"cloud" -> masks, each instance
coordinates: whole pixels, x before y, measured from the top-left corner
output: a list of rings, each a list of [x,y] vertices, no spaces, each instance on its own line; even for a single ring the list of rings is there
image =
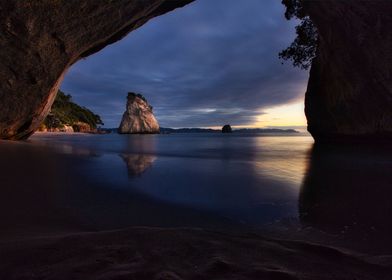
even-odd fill
[[[284,8],[277,0],[213,0],[198,0],[188,6],[152,20],[141,28],[133,32],[121,41],[74,65],[66,77],[61,89],[73,95],[75,101],[91,109],[101,115],[107,127],[117,127],[125,107],[127,91],[143,93],[154,107],[155,113],[161,125],[167,127],[215,126],[230,123],[236,125],[252,124],[265,108],[294,101],[303,97],[308,73],[297,69],[288,64],[282,65],[277,53],[293,40],[295,23],[286,21],[283,16]]]

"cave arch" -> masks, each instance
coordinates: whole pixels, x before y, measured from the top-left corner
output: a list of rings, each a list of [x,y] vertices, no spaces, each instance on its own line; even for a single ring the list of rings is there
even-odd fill
[[[77,1],[60,0],[56,1],[34,1],[2,0],[0,4],[0,59],[2,63],[0,67],[0,123],[0,139],[7,139],[16,140],[28,138],[38,127],[49,111],[61,83],[68,68],[77,61],[99,51],[106,46],[121,39],[133,30],[141,26],[150,19],[187,4],[194,0],[145,0],[97,1],[93,0]]]
[[[62,0],[54,1],[45,0],[39,2],[33,1],[1,0],[0,5],[0,62],[0,107],[0,139],[26,139],[34,132],[49,111],[56,93],[67,69],[78,60],[97,52],[106,46],[120,39],[152,18],[192,2],[194,0],[134,0],[104,1],[86,0],[79,2]],[[345,1],[333,0],[317,1],[303,0],[307,12],[318,29],[320,38],[317,56],[313,62],[305,100],[305,111],[308,121],[308,129],[317,141],[351,141],[361,139],[377,139],[390,141],[392,136],[392,35],[390,31],[392,24],[392,2],[387,0],[365,1],[349,0]]]

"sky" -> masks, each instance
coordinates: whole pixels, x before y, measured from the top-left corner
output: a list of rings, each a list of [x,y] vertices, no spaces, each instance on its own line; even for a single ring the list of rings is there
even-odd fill
[[[64,92],[72,95],[75,102],[88,108],[100,115],[106,127],[118,127],[125,109],[127,92],[142,93],[154,108],[154,113],[161,127],[220,127],[225,124],[230,124],[235,127],[289,127],[306,126],[306,121],[303,111],[303,101],[309,72],[294,67],[288,62],[282,63],[278,57],[278,53],[293,41],[295,34],[295,21],[287,21],[284,17],[284,6],[277,0],[196,0],[194,3],[154,19],[131,33],[124,39],[77,63],[69,70],[61,87]]]

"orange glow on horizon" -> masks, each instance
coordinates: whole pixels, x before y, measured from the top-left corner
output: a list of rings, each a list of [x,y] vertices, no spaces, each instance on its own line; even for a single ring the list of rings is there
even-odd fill
[[[258,127],[283,126],[281,127],[300,126],[307,126],[307,121],[304,112],[304,103],[301,99],[301,101],[293,103],[281,105],[279,106],[273,107],[263,110],[263,114],[258,117],[256,122],[254,125]]]
[[[304,127],[308,124],[304,112],[304,104],[303,100],[291,103],[272,107],[265,109],[260,110],[262,113],[258,116],[256,121],[252,124],[242,125],[232,125],[233,129],[248,128],[257,128],[280,127],[285,127],[283,128],[292,127]],[[217,129],[221,129],[224,124],[222,126],[218,126],[204,127],[206,128]]]

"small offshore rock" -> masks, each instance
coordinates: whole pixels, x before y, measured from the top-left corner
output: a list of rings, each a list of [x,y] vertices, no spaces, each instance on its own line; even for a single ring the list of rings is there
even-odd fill
[[[230,125],[228,124],[227,124],[223,126],[222,129],[222,133],[232,133],[232,129]]]

